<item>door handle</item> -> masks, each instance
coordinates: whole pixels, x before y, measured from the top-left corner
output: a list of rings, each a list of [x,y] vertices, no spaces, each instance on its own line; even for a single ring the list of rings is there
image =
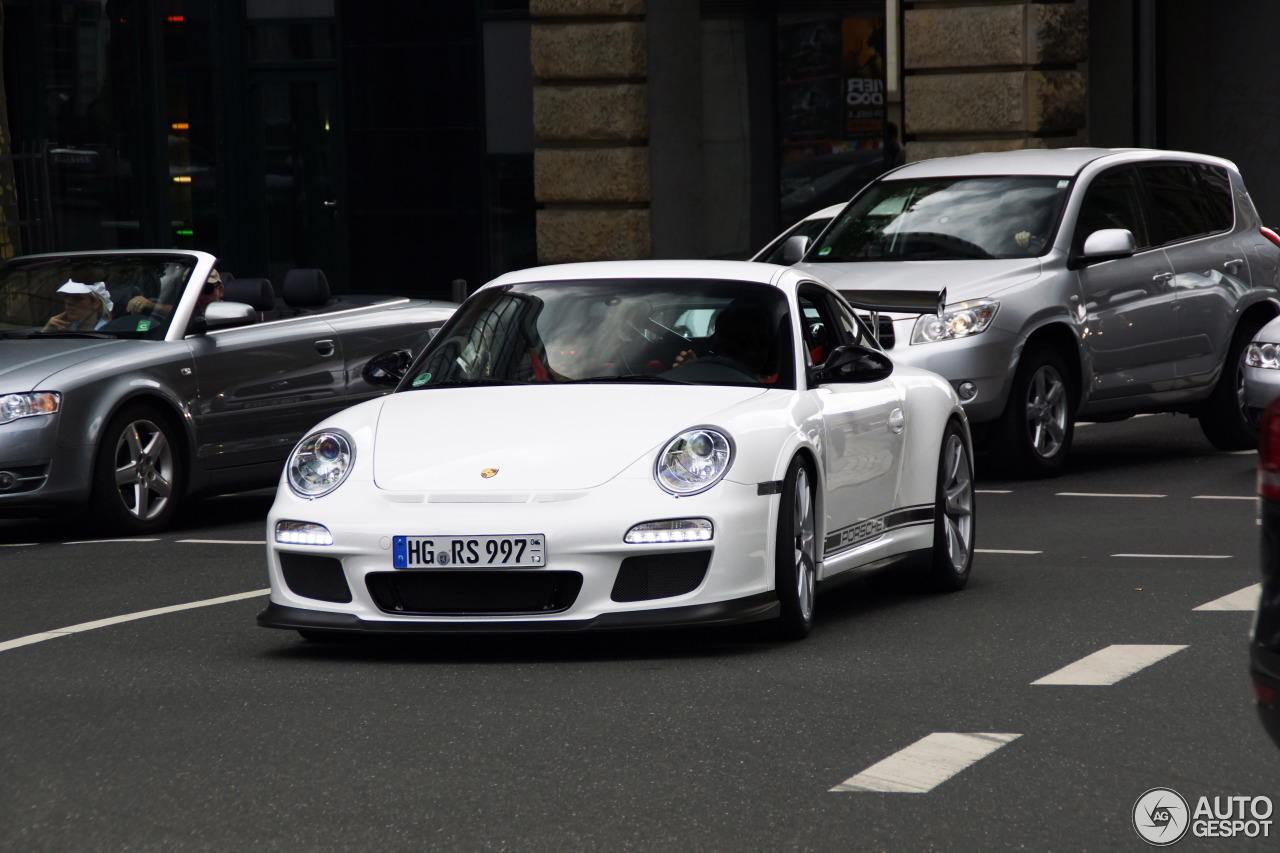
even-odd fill
[[[1230,274],[1235,275],[1239,272],[1239,267],[1244,263],[1244,259],[1233,259],[1225,262],[1224,267]]]
[[[333,355],[335,351],[335,343],[331,340],[317,340],[315,344],[316,351],[323,357],[328,357]]]
[[[1161,272],[1153,275],[1152,280],[1156,282],[1167,282],[1173,279],[1173,273],[1169,272]]]

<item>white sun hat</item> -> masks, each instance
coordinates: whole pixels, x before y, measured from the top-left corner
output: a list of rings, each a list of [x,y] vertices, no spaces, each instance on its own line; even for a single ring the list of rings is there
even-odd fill
[[[113,304],[104,282],[97,282],[91,285],[69,279],[66,283],[59,287],[57,292],[71,294],[95,294],[102,303],[107,313],[112,310]]]

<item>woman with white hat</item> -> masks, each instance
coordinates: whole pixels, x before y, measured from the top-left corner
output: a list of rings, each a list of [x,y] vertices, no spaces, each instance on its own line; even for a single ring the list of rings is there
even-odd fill
[[[90,331],[98,329],[105,325],[110,316],[113,305],[104,282],[97,282],[91,285],[68,279],[57,291],[64,294],[64,311],[52,317],[43,328],[43,332]]]

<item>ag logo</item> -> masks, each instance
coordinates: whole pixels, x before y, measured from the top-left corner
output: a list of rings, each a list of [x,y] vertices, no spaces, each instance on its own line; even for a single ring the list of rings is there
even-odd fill
[[[1132,817],[1134,828],[1143,840],[1155,846],[1168,846],[1180,840],[1187,832],[1190,822],[1190,815],[1186,800],[1179,794],[1171,789],[1158,787],[1146,791],[1134,804]]]

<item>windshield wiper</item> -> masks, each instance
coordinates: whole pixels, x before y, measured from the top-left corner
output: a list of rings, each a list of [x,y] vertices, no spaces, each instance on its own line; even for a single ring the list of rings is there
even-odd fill
[[[95,331],[39,331],[28,334],[27,337],[54,338],[73,338],[108,339],[114,338],[113,334]]]
[[[422,389],[431,388],[454,387],[504,386],[534,384],[527,382],[489,377],[470,379],[448,379],[426,385]]]
[[[600,375],[568,380],[561,380],[561,384],[610,383],[649,383],[690,385],[695,383],[672,378],[650,374],[624,374],[622,375]]]

